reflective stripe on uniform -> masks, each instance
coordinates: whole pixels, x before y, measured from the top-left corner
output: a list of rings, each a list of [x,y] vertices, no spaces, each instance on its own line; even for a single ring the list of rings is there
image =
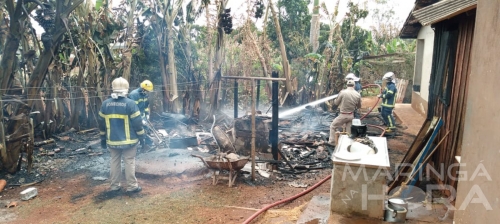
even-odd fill
[[[135,133],[138,135],[142,135],[146,132],[143,130],[140,131]]]
[[[134,113],[129,117],[134,118],[140,116],[140,111],[138,111]]]
[[[145,108],[145,111],[149,112],[149,108]]]
[[[100,131],[100,135],[106,135],[106,132]]]
[[[110,145],[122,145],[133,144],[138,142],[138,139],[133,139],[135,140],[129,140],[119,141],[115,141],[107,140],[107,144]]]
[[[130,137],[129,119],[128,115],[116,114],[111,114],[107,115],[103,114],[100,112],[101,117],[105,118],[107,133],[108,144],[112,145],[112,144],[108,142],[113,142],[119,144],[130,144],[134,143],[133,141],[137,142],[137,140],[131,140]],[[125,136],[126,140],[124,141],[112,141],[108,139],[111,139],[110,130],[111,130],[110,119],[120,119],[124,121]],[[140,112],[137,112],[132,115],[138,114]],[[129,142],[132,141],[131,143],[126,143]],[[134,116],[137,117],[138,115]]]
[[[388,117],[389,125],[390,128],[393,128],[394,127],[394,123],[393,125],[390,113],[387,117]]]

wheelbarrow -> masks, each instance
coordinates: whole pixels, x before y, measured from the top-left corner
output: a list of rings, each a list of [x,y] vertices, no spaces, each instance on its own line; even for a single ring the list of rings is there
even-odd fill
[[[228,187],[232,187],[239,171],[244,167],[249,160],[249,157],[240,157],[240,159],[231,161],[229,158],[224,157],[219,160],[218,156],[204,157],[206,158],[196,155],[190,155],[194,157],[200,158],[203,163],[213,172],[212,179],[212,185],[216,185],[219,179],[229,180]],[[225,177],[221,176],[221,171],[229,171],[229,176]]]

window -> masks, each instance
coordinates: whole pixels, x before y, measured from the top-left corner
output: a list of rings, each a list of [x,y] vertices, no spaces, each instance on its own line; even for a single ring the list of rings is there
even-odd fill
[[[413,83],[413,91],[416,92],[420,92],[421,81],[422,77],[424,50],[425,40],[423,39],[418,39],[417,42],[417,48],[415,65],[415,69]]]

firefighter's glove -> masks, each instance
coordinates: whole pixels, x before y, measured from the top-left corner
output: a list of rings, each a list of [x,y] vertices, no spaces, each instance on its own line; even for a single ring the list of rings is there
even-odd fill
[[[382,94],[380,94],[379,93],[378,98],[382,98]]]
[[[150,118],[150,116],[148,115],[146,115],[146,119],[149,120]]]
[[[107,149],[106,139],[101,139],[101,148],[106,149]]]
[[[147,123],[145,119],[143,119],[142,122],[143,125],[147,125]]]

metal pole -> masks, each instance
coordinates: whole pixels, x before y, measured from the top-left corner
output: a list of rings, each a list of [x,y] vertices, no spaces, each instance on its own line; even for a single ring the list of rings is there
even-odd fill
[[[236,79],[235,78],[234,85],[234,118],[237,118],[238,116],[238,83]]]
[[[260,95],[260,81],[262,80],[257,80],[257,92],[256,105],[257,111],[259,107]]]
[[[253,80],[251,81],[252,85],[252,89],[251,93],[252,97],[252,104],[251,123],[251,147],[252,171],[251,173],[252,177],[252,181],[255,181],[255,156],[256,152],[255,145],[256,132],[255,127],[255,115],[256,111],[255,106],[256,102],[255,85],[255,81]]]
[[[278,97],[278,90],[279,92],[278,85],[279,84],[277,81],[273,81],[272,84],[272,120],[271,127],[272,127],[270,139],[271,141],[273,159],[278,160],[278,120],[279,122],[278,113],[279,100]],[[279,77],[278,72],[274,71],[272,72],[272,76],[273,78],[277,78]]]

